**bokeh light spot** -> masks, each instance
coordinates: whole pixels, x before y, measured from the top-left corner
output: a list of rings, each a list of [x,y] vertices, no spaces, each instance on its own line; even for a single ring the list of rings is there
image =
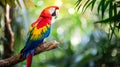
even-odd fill
[[[69,8],[68,10],[69,14],[74,14],[75,12],[74,8]]]
[[[60,7],[61,5],[62,7],[63,2],[60,0],[56,0],[55,5]]]

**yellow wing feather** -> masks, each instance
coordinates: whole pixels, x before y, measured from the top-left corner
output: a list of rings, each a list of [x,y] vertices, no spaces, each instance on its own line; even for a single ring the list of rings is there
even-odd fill
[[[47,24],[47,26],[43,26],[43,27],[38,29],[36,26],[31,32],[31,34],[32,34],[30,39],[32,40],[36,40],[42,37],[43,35],[44,37],[45,32],[49,29],[47,28],[51,26]]]

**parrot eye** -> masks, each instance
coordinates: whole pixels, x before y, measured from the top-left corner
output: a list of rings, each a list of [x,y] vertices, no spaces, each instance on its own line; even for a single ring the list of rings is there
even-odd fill
[[[52,16],[53,12],[54,14],[55,8],[50,8],[50,13]]]

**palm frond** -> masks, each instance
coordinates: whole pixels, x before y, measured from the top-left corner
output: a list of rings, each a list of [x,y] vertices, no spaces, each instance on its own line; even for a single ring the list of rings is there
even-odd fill
[[[91,10],[93,10],[95,5],[98,5],[97,8],[98,13],[101,17],[103,19],[94,23],[107,23],[110,25],[109,29],[113,32],[109,32],[110,36],[111,37],[107,37],[110,39],[110,41],[114,33],[115,36],[116,34],[114,32],[116,27],[118,27],[120,30],[120,9],[119,11],[120,5],[120,1],[110,0],[83,0],[85,1],[81,0],[78,0],[76,4],[76,7],[78,11],[82,5],[83,6],[82,10],[83,14],[86,10],[88,8],[91,6]],[[106,19],[103,18],[107,16],[106,15],[107,13],[109,17]],[[111,27],[111,23],[113,26],[114,27]]]

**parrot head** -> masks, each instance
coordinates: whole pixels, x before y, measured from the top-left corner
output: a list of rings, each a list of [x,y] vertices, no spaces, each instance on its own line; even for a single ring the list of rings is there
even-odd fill
[[[55,16],[56,19],[59,11],[59,7],[55,6],[50,6],[44,9],[42,10],[44,11],[42,11],[40,16],[46,17],[50,17]]]

